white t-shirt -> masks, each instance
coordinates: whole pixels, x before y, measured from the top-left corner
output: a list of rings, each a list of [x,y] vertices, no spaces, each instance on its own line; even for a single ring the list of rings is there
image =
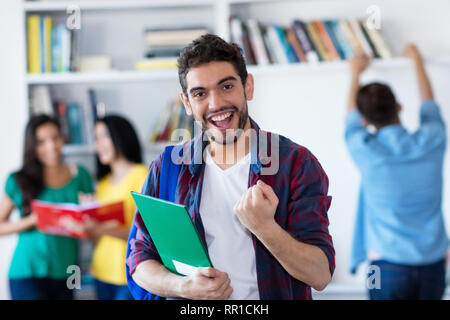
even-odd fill
[[[226,170],[222,169],[214,163],[208,151],[206,153],[206,162],[200,206],[200,213],[205,232],[205,237],[211,261],[215,268],[228,274],[233,291],[229,299],[249,299],[256,300],[260,299],[257,282],[255,251],[250,231],[242,225],[234,211],[234,206],[248,188],[248,183],[250,164],[250,152],[236,164]]]

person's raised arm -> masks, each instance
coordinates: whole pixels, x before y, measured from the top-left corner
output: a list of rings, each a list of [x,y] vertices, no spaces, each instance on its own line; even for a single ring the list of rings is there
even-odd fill
[[[366,69],[370,63],[371,59],[364,54],[360,53],[349,59],[350,68],[351,74],[351,82],[349,95],[348,102],[348,111],[356,110],[356,100],[358,91],[360,87],[360,76]]]
[[[12,200],[5,194],[0,198],[0,235],[6,235],[10,234],[17,233],[30,229],[36,225],[36,217],[34,213],[32,213],[26,217],[20,219],[20,220],[13,222],[8,221],[9,217],[13,210],[14,210],[15,206]]]
[[[433,100],[434,96],[430,81],[425,69],[423,59],[417,47],[413,44],[407,44],[403,51],[403,55],[413,60],[417,77],[421,100],[422,102],[428,100]]]

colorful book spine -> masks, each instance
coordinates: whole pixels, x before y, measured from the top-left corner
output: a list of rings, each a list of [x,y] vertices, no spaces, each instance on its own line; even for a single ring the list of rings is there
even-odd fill
[[[324,44],[317,29],[316,30],[315,23],[311,22],[306,24],[306,28],[309,35],[316,49],[316,51],[319,55],[322,61],[330,61],[332,60],[328,53]]]
[[[350,26],[358,40],[361,45],[363,51],[366,55],[371,56],[375,56],[368,42],[361,29],[358,19],[352,19],[349,21],[350,25]]]
[[[297,38],[300,43],[301,46],[304,51],[306,60],[309,62],[318,62],[320,59],[318,54],[315,50],[315,48],[311,40],[310,39],[306,30],[306,26],[302,21],[298,20],[294,20],[293,25],[293,29]]]
[[[59,26],[54,26],[52,29],[52,40],[51,47],[52,55],[52,59],[51,66],[52,64],[51,71],[54,72],[59,72],[60,70],[61,50],[60,38],[59,31]]]
[[[359,52],[363,52],[362,46],[361,45],[358,39],[354,33],[348,21],[342,20],[339,23],[340,28],[351,47],[354,54]]]
[[[267,49],[270,62],[270,63],[275,64],[276,64],[280,63],[277,58],[277,56],[274,45],[271,40],[269,36],[270,32],[269,31],[270,27],[266,29],[266,31],[263,36],[264,41]]]
[[[81,107],[76,103],[69,103],[66,109],[69,128],[69,132],[70,140],[72,144],[83,144],[84,140],[83,133],[82,119],[83,119]]]
[[[369,34],[366,28],[362,22],[360,21],[358,21],[360,27],[364,36],[372,51],[375,58],[379,58],[381,57],[378,51]]]
[[[307,62],[306,57],[302,47],[300,43],[295,34],[293,27],[288,27],[286,30],[286,37],[288,41],[292,47],[295,52],[299,62]]]
[[[283,45],[277,31],[275,26],[273,25],[272,25],[267,28],[267,39],[273,49],[273,53],[275,58],[273,62],[280,64],[288,64],[289,62],[288,58],[283,47]]]
[[[293,63],[298,62],[298,59],[294,52],[292,47],[288,41],[287,42],[285,31],[281,26],[277,25],[274,26],[281,44],[285,55],[287,57],[288,63]]]
[[[386,42],[377,29],[371,28],[366,28],[367,31],[374,44],[377,49],[377,51],[381,57],[387,59],[392,58],[392,53],[389,47]]]
[[[61,64],[62,66],[62,72],[70,72],[70,66],[71,46],[71,31],[66,28],[65,27],[62,31],[61,45],[62,49],[61,48],[62,54]]]
[[[336,38],[336,40],[339,44],[345,59],[347,59],[353,56],[353,52],[351,47],[343,32],[339,23],[337,20],[332,20],[328,21],[333,32]]]
[[[42,32],[43,38],[43,52],[42,56],[44,57],[45,67],[44,72],[50,73],[52,70],[52,21],[51,17],[47,16],[46,16],[42,18],[43,22],[43,34]]]
[[[337,37],[333,26],[333,22],[329,20],[322,21],[328,35],[332,42],[339,56],[339,59],[343,60],[347,57],[346,56],[340,42],[339,42]]]
[[[254,19],[250,19],[246,21],[249,35],[250,42],[254,50],[255,57],[257,64],[264,65],[269,64],[269,60],[264,43],[260,26],[258,22]]]
[[[334,46],[332,41],[325,27],[323,22],[320,20],[314,20],[313,23],[317,30],[330,60],[339,60],[340,58],[335,47]]]
[[[41,39],[40,41],[41,36],[40,19],[39,15],[29,15],[27,18],[27,47],[28,53],[27,51],[28,61],[28,73],[39,73],[42,71],[41,66]]]

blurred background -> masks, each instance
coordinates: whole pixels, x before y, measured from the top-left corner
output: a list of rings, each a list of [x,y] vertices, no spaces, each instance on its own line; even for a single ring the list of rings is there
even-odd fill
[[[336,251],[336,268],[332,282],[323,292],[313,294],[318,299],[365,299],[366,266],[361,266],[356,275],[350,275],[348,269],[359,186],[360,176],[347,151],[343,135],[350,76],[346,60],[357,46],[377,57],[363,77],[363,82],[377,80],[390,84],[403,108],[400,118],[408,130],[414,131],[418,126],[419,95],[412,62],[400,56],[404,44],[414,41],[423,54],[436,97],[446,122],[450,123],[450,40],[448,36],[450,1],[440,0],[398,0],[358,0],[112,0],[36,1],[2,0],[0,6],[0,182],[2,189],[8,173],[19,168],[22,160],[23,136],[25,125],[30,115],[41,112],[56,115],[63,124],[67,145],[63,148],[66,162],[84,164],[95,177],[95,161],[93,143],[93,117],[95,113],[118,113],[128,118],[136,127],[145,152],[145,164],[149,164],[162,150],[174,129],[188,127],[191,120],[186,117],[178,98],[180,90],[175,65],[176,56],[185,44],[202,33],[211,32],[240,44],[244,49],[250,72],[255,75],[255,98],[249,104],[249,113],[264,129],[284,135],[311,150],[321,163],[330,180],[329,193],[333,198],[329,212],[330,228]],[[7,272],[16,241],[16,236],[0,237],[0,299],[9,299]],[[443,207],[448,231],[450,224],[450,184],[449,157],[447,152],[445,163]],[[89,244],[80,244],[86,250],[81,250],[80,264],[89,264]],[[306,49],[301,37],[302,29],[314,45],[310,53]],[[90,285],[87,279],[77,296],[89,298]],[[366,21],[377,25],[376,34],[367,28]]]

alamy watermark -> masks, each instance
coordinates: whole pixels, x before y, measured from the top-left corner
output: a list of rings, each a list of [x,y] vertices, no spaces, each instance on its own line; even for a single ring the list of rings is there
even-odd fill
[[[69,5],[66,9],[66,13],[69,15],[66,20],[66,27],[70,30],[77,30],[81,29],[81,10],[79,6],[77,5]]]
[[[366,10],[366,14],[368,14],[368,17],[366,18],[365,25],[368,29],[372,30],[377,29],[375,30],[380,30],[381,28],[381,8],[377,5],[370,5]]]
[[[368,276],[366,280],[366,288],[370,290],[375,289],[381,289],[381,271],[379,266],[375,265],[369,265],[367,269],[367,272]]]
[[[81,289],[81,268],[77,265],[70,265],[66,270],[66,274],[70,274],[66,281],[67,288],[70,290],[77,289]]]

